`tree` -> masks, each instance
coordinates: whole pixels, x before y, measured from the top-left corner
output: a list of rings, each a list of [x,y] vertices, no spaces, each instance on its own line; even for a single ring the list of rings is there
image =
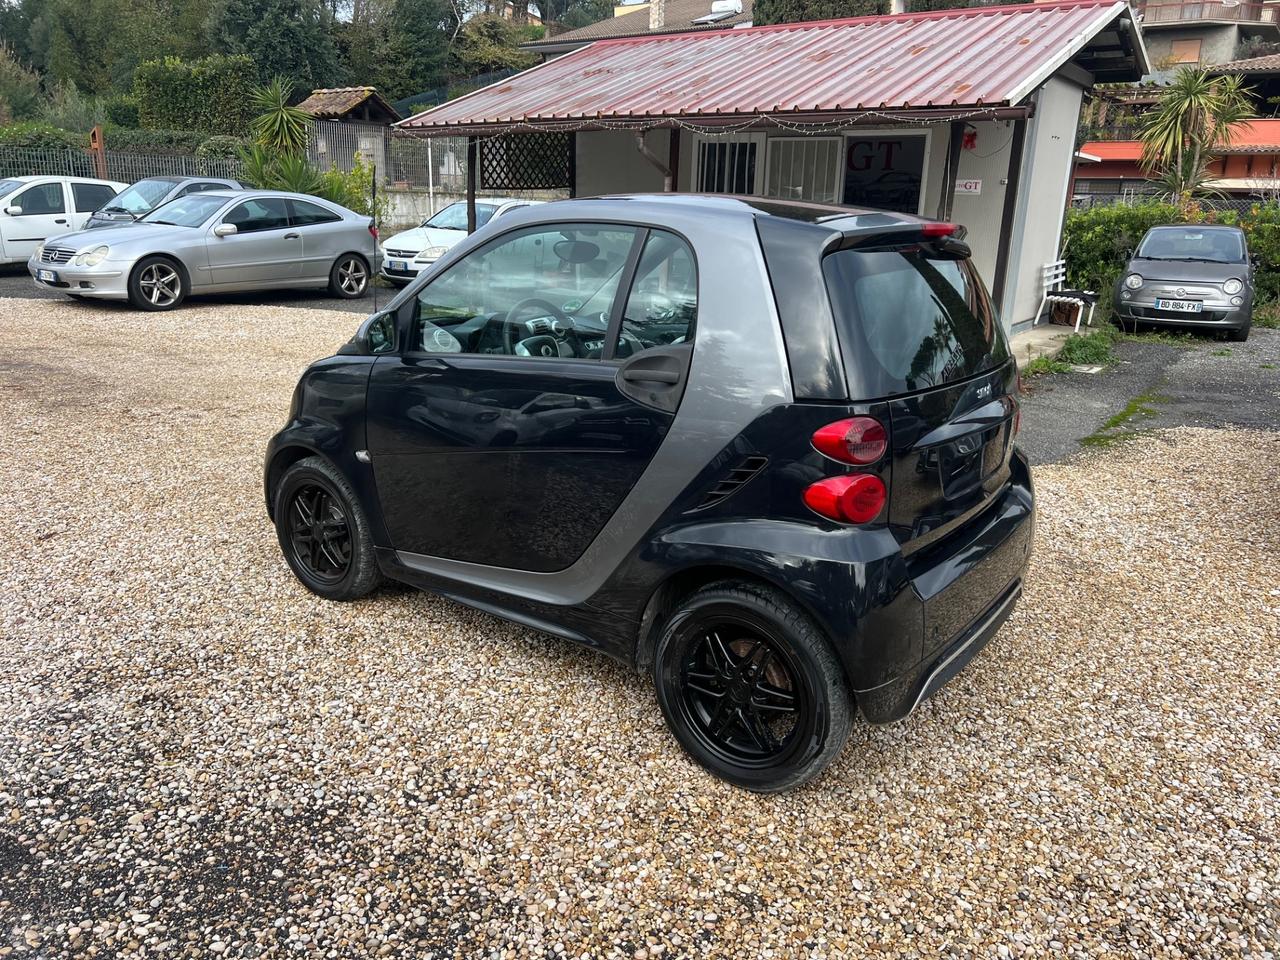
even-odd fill
[[[207,30],[209,42],[222,53],[248,55],[257,65],[257,81],[265,83],[278,74],[293,77],[308,89],[331,85],[339,75],[337,50],[333,37],[330,11],[321,0],[223,0],[210,14]]]
[[[533,38],[530,27],[521,27],[495,15],[477,15],[464,24],[452,51],[452,75],[459,78],[472,77],[493,71],[526,69],[538,61],[537,55],[519,49],[519,44]]]
[[[38,115],[41,104],[39,77],[22,63],[14,51],[6,44],[0,42],[0,122],[7,123],[17,120],[30,120]]]
[[[310,116],[289,103],[293,88],[292,81],[278,76],[267,84],[255,89],[251,96],[252,106],[258,113],[250,125],[257,143],[271,151],[283,154],[300,154],[306,149],[308,137]]]
[[[884,14],[888,12],[888,0],[757,0],[753,7],[753,22],[758,25],[765,24],[786,23]]]
[[[1144,121],[1142,167],[1158,177],[1176,202],[1185,206],[1196,193],[1204,191],[1214,149],[1231,144],[1234,125],[1255,115],[1248,93],[1239,76],[1211,77],[1207,71],[1184,67],[1162,94],[1155,108]]]

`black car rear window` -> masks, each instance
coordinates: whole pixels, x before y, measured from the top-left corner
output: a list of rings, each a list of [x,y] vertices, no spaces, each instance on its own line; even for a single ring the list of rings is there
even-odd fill
[[[874,251],[840,250],[825,257],[823,268],[852,396],[867,399],[912,392],[963,379],[1002,365],[1009,357],[1006,341],[986,291],[969,261],[931,256],[920,248]]]

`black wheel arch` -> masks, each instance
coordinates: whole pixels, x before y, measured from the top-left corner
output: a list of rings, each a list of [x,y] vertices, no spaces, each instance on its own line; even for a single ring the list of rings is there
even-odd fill
[[[265,470],[264,485],[268,517],[274,522],[274,502],[279,483],[284,474],[294,463],[311,456],[318,456],[331,461],[325,454],[318,450],[300,443],[290,443],[273,452]]]
[[[854,690],[847,667],[828,625],[815,608],[786,584],[754,567],[722,562],[693,564],[670,574],[652,591],[642,613],[635,646],[634,665],[638,672],[645,672],[652,666],[658,641],[668,620],[685,599],[701,588],[717,582],[733,581],[761,586],[779,592],[809,616],[832,646],[849,689]]]
[[[128,284],[132,284],[135,276],[143,263],[155,259],[162,259],[172,264],[177,270],[185,286],[184,297],[189,297],[192,292],[190,274],[181,260],[169,254],[162,252],[155,252],[139,258],[130,270]]]

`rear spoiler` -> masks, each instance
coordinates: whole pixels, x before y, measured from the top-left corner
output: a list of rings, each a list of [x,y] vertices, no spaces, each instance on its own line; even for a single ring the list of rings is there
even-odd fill
[[[840,250],[856,249],[863,250],[891,250],[917,246],[925,247],[931,255],[955,259],[964,259],[971,256],[971,247],[963,240],[967,233],[965,226],[947,222],[931,221],[904,221],[870,231],[862,230],[842,232],[833,237],[824,250],[824,255]]]

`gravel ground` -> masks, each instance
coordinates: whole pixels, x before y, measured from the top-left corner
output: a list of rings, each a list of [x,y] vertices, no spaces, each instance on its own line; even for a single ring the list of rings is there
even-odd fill
[[[842,758],[816,783],[781,798],[747,795],[701,773],[664,730],[648,681],[592,653],[426,595],[393,589],[352,605],[324,604],[291,578],[263,515],[259,457],[303,365],[350,335],[350,314],[203,306],[160,317],[0,299],[0,896],[0,955],[132,957],[947,957],[1273,958],[1280,935],[1280,704],[1276,695],[1280,616],[1276,432],[1184,428],[1151,434],[1036,471],[1042,513],[1026,598],[991,647],[910,720],[884,729],[859,726]]]

